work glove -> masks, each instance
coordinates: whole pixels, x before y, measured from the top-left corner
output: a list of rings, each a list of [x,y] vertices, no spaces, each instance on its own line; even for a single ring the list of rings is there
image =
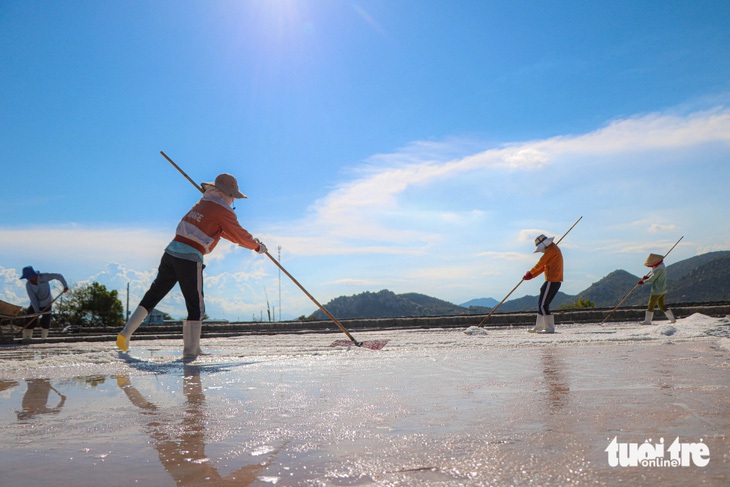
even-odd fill
[[[534,277],[529,271],[524,275],[523,279],[526,280],[530,280]]]
[[[259,246],[257,250],[256,248],[256,252],[260,254],[263,254],[267,252],[267,248],[264,243],[259,240],[258,238],[253,239],[259,244]]]
[[[646,279],[650,276],[646,275],[642,277],[638,282],[639,285],[643,285],[644,284]]]

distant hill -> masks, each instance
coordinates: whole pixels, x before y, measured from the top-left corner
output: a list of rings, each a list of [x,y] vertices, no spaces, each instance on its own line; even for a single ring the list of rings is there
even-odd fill
[[[730,251],[715,251],[693,257],[668,265],[667,268],[670,279],[677,280],[683,279],[685,275],[700,267],[725,257],[730,256]],[[718,261],[717,264],[720,268],[724,265],[723,263]]]
[[[467,310],[462,307],[446,301],[416,293],[396,294],[386,289],[378,292],[364,292],[356,295],[338,297],[326,304],[325,308],[337,318],[375,318],[421,316],[438,316],[468,314]],[[322,310],[318,310],[310,316],[317,319],[328,319]]]
[[[425,316],[441,316],[467,314],[486,314],[500,302],[492,298],[478,298],[459,305],[421,294],[414,293],[396,294],[386,289],[378,292],[365,292],[360,294],[335,298],[324,306],[337,318],[367,318]],[[720,251],[699,255],[667,266],[669,286],[666,304],[717,301],[730,301],[730,251]],[[594,302],[597,307],[615,307],[634,288],[641,276],[636,276],[624,270],[615,270],[573,297],[559,291],[550,308],[557,311],[562,305],[574,303],[577,299],[586,298]],[[504,302],[497,312],[532,311],[536,309],[537,296],[525,296]],[[646,285],[636,289],[622,306],[644,305],[648,301],[650,286]],[[318,310],[310,316],[319,319],[326,319],[325,314]],[[637,267],[642,270],[648,272],[648,268]]]
[[[493,298],[476,298],[478,299],[473,299],[459,305],[465,308],[474,307],[492,308],[499,304],[499,301]]]
[[[596,307],[612,307],[617,305],[631,290],[641,278],[623,270],[617,270],[612,272],[577,295],[575,299],[589,299],[595,303]],[[634,292],[638,292],[642,289],[638,289]]]
[[[720,301],[730,301],[730,252],[712,252],[718,256],[714,260],[699,259],[707,254],[682,261],[667,267],[668,283],[667,303],[676,302],[688,303],[695,302]],[[701,264],[693,268],[688,268],[684,264],[693,259]],[[647,301],[642,299],[636,304],[642,304]],[[635,302],[630,298],[627,302]],[[645,295],[649,294],[648,288]]]

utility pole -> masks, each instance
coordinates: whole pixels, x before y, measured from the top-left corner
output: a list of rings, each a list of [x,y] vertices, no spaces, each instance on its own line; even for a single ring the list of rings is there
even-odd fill
[[[282,308],[281,303],[281,270],[279,267],[278,276],[278,280],[279,302],[279,321],[282,321],[282,316],[281,312]],[[279,245],[278,248],[278,261],[281,262],[281,245]]]
[[[129,310],[129,293],[130,285],[128,281],[127,286],[126,306],[126,319],[125,321],[129,320],[130,313]]]

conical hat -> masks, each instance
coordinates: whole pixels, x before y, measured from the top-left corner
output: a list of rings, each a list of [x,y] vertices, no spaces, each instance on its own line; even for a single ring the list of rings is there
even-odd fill
[[[661,255],[651,253],[647,258],[644,264],[645,266],[650,267],[654,266],[662,262],[663,260],[663,256]]]

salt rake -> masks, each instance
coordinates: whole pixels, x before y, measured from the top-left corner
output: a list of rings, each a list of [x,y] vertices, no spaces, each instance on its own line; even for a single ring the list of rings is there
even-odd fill
[[[318,307],[322,311],[330,318],[349,339],[349,341],[345,340],[337,340],[330,345],[331,347],[342,346],[350,346],[354,345],[361,348],[366,348],[372,350],[380,350],[387,344],[388,340],[357,341],[341,323],[322,305],[276,260],[267,250],[265,253],[268,258],[298,286],[302,292],[310,298]],[[203,188],[196,183],[169,157],[162,151],[159,153],[166,159],[194,186],[202,193],[204,193]]]

